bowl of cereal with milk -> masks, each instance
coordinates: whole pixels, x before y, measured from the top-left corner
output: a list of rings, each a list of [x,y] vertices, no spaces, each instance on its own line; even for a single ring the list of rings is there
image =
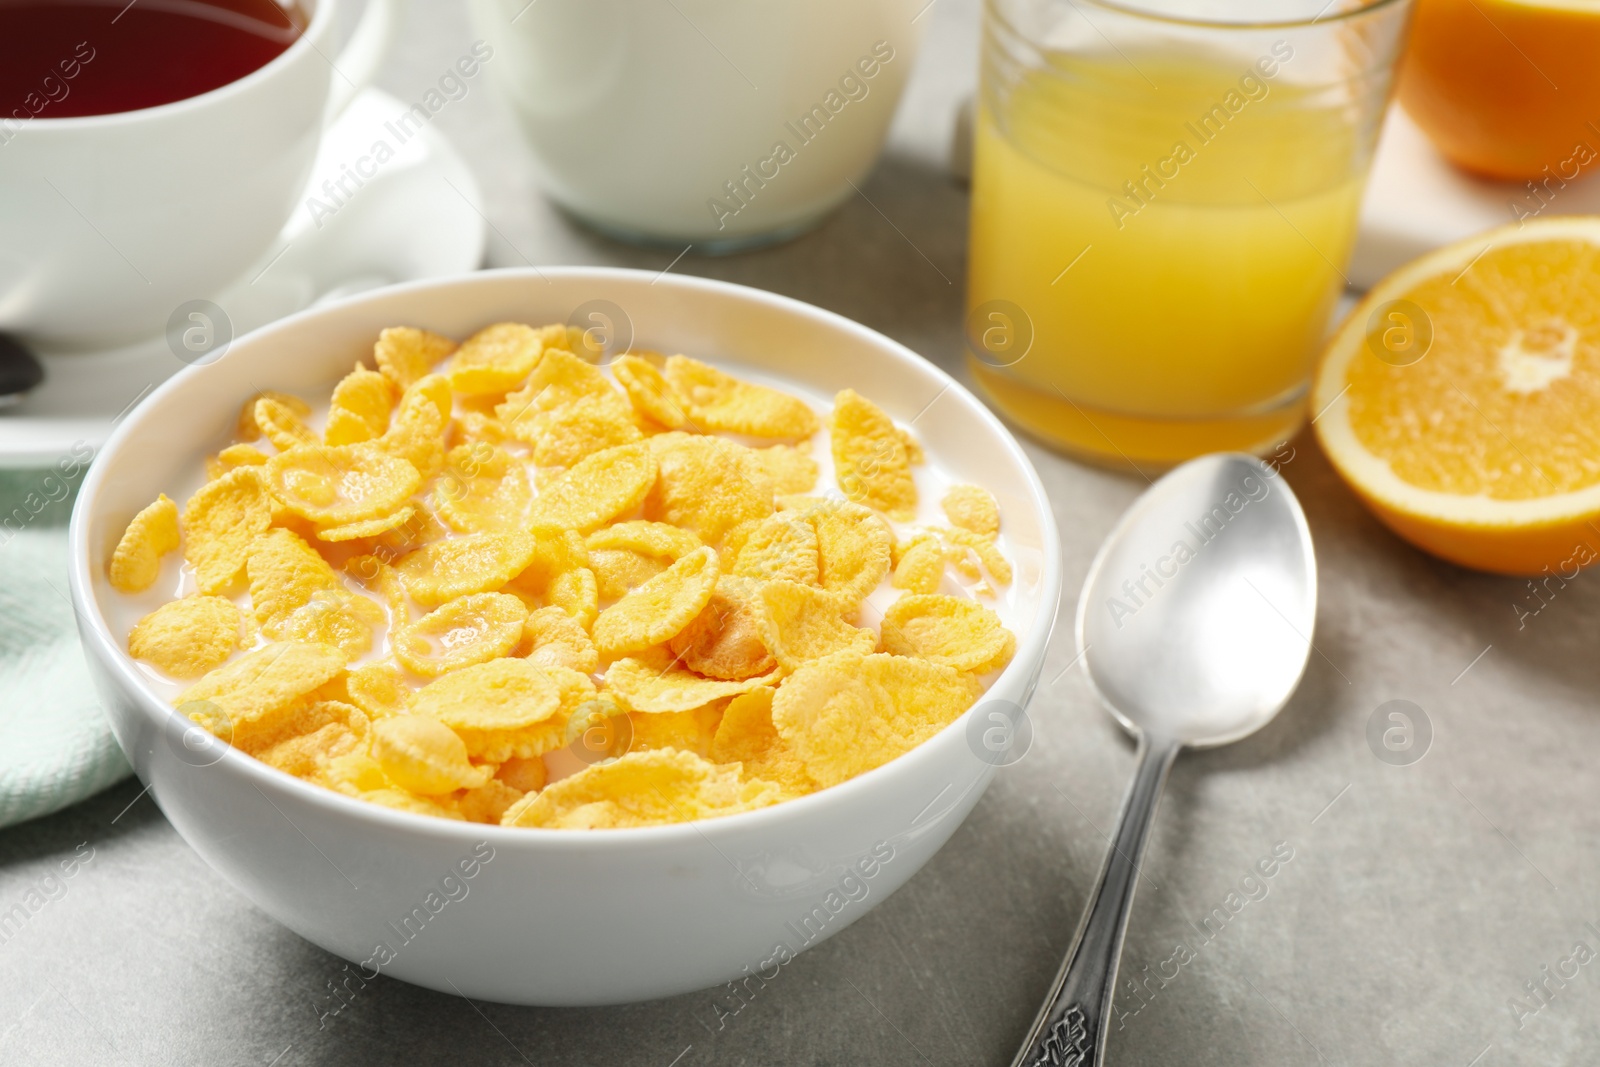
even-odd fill
[[[88,660],[122,747],[168,819],[215,870],[276,920],[351,963],[359,981],[381,973],[447,992],[514,1004],[599,1005],[670,995],[731,981],[769,982],[794,955],[848,925],[903,883],[953,834],[1015,744],[1055,619],[1060,583],[1057,535],[1042,485],[1015,440],[963,387],[900,345],[851,321],[786,298],[725,283],[623,270],[576,268],[491,272],[382,290],[287,318],[235,342],[219,360],[182,371],[125,417],[86,477],[72,518],[72,589]]]

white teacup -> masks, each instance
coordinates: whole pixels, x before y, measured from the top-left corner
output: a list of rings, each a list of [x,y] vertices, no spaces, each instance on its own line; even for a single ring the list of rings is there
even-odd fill
[[[688,0],[643,4],[622,0],[472,0],[477,29],[497,50],[493,76],[522,122],[548,196],[577,217],[625,239],[665,243],[693,242],[704,252],[777,240],[811,226],[849,195],[876,160],[920,44],[922,0]]]
[[[120,113],[7,122],[0,130],[0,329],[48,349],[103,347],[160,334],[178,305],[222,290],[266,251],[291,214],[310,172],[324,126],[373,74],[388,44],[392,0],[371,0],[345,51],[329,63],[339,0],[306,0],[311,20],[290,48],[250,74],[209,92],[164,105]]]

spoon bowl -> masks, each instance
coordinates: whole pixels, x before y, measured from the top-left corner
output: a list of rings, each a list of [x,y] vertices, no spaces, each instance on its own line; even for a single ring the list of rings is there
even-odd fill
[[[1243,454],[1219,454],[1199,458],[1170,472],[1138,499],[1106,539],[1091,567],[1078,603],[1076,638],[1092,687],[1114,717],[1132,733],[1168,739],[1189,747],[1208,747],[1236,741],[1269,722],[1296,688],[1308,661],[1317,595],[1316,570],[1309,529],[1299,503],[1285,481],[1259,460]]]

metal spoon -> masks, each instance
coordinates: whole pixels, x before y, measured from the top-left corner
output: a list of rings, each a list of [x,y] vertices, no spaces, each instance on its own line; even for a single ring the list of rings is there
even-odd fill
[[[39,385],[45,376],[43,366],[34,355],[14,339],[4,334],[0,334],[0,408],[10,407],[20,403],[27,393]]]
[[[1088,573],[1079,601],[1076,629],[1079,649],[1091,684],[1113,717],[1138,740],[1138,768],[1085,920],[1014,1065],[1020,1067],[1083,1067],[1102,1064],[1119,960],[1143,849],[1168,771],[1181,748],[1217,746],[1245,737],[1270,721],[1295,691],[1309,657],[1317,594],[1316,566],[1310,534],[1300,503],[1276,472],[1248,454],[1221,454],[1198,458],[1171,471],[1139,497],[1105,541]]]

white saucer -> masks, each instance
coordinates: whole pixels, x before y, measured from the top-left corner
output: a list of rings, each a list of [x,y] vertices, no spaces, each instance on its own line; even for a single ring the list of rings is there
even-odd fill
[[[330,203],[321,185],[368,153],[376,140],[396,141],[383,125],[407,111],[405,103],[370,88],[361,93],[329,129],[322,142],[305,196],[273,246],[249,272],[211,299],[228,313],[234,337],[314,304],[392,283],[471,272],[480,266],[485,246],[485,224],[479,187],[461,158],[440,133],[428,126],[405,143],[342,208],[317,226],[305,201],[312,195]],[[100,447],[120,415],[184,365],[162,337],[116,350],[90,353],[39,353],[47,371],[44,383],[21,403],[0,415],[0,470],[48,467],[64,456]]]
[[[1519,221],[1511,206],[1515,202],[1531,213],[1541,204],[1524,183],[1494,181],[1472,177],[1455,168],[1434,150],[1424,134],[1401,108],[1393,105],[1386,120],[1361,213],[1360,233],[1349,271],[1351,284],[1366,290],[1394,270],[1428,251],[1490,228]],[[1596,169],[1592,163],[1573,181],[1555,190],[1537,217],[1600,213],[1600,181],[1592,176]]]

